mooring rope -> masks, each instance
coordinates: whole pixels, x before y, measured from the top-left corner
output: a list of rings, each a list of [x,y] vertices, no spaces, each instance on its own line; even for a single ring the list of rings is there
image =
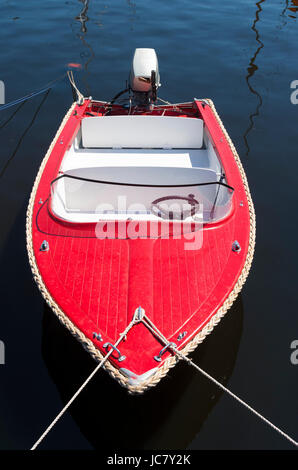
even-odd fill
[[[52,89],[48,89],[46,93],[42,98],[42,99],[35,112],[29,124],[26,128],[25,130],[18,141],[16,147],[3,166],[0,171],[0,178],[2,178],[5,173],[7,168],[10,163],[14,158],[18,151],[22,143],[22,142],[26,135],[33,125],[39,113],[49,94],[51,90]],[[18,111],[24,104],[24,102],[19,105],[16,111]],[[11,118],[13,117],[12,115]],[[7,120],[6,123],[8,122]]]
[[[26,101],[22,101],[17,108],[5,121],[0,123],[0,130],[2,130],[14,117],[24,105],[25,105]]]
[[[74,71],[70,70],[66,72],[71,85],[77,96],[77,100],[78,104],[82,105],[84,102],[84,96],[79,90],[76,85],[73,74],[73,72]]]
[[[55,418],[54,419],[35,443],[30,450],[35,450],[38,446],[43,440],[64,414],[77,397],[87,385],[100,368],[102,367],[114,350],[119,344],[133,326],[140,321],[135,314],[132,320],[124,331],[120,335],[118,339],[110,350],[102,360],[96,367],[80,387]]]
[[[168,345],[172,352],[176,354],[180,358],[185,361],[192,366],[207,378],[242,405],[277,432],[286,439],[290,442],[297,447],[298,446],[298,442],[293,439],[293,438],[283,431],[260,413],[243,400],[217,380],[201,368],[185,355],[176,348],[173,343],[169,342],[165,337],[158,329],[150,319],[144,313],[141,320],[146,327],[166,345]]]
[[[2,111],[11,107],[17,104],[24,102],[49,90],[50,89],[57,83],[65,78],[67,74],[67,72],[65,72],[65,73],[54,80],[50,82],[40,89],[36,90],[25,96],[17,99],[8,103],[1,105],[0,106],[0,111]]]
[[[60,76],[48,83],[43,87],[30,93],[29,94],[17,99],[5,104],[0,105],[0,111],[7,109],[11,107],[20,103],[23,103],[32,98],[46,92],[55,86],[59,82],[63,80],[67,76],[69,79],[70,83],[74,90],[77,95],[78,104],[82,104],[84,101],[84,97],[77,87],[74,78],[72,70],[67,70],[64,74]]]
[[[113,347],[116,348],[132,327],[137,323],[142,322],[152,333],[155,336],[168,347],[173,353],[193,367],[212,382],[251,412],[292,444],[297,447],[298,443],[293,438],[283,431],[251,406],[213,377],[203,369],[196,364],[190,359],[178,350],[174,344],[169,342],[166,338],[158,329],[155,325],[147,316],[143,310],[139,308],[136,311],[132,320],[124,331],[119,337]],[[112,347],[107,354],[92,372],[68,402],[35,443],[30,450],[35,450],[38,446],[51,430],[86,386],[101,367],[102,367],[114,350]]]
[[[222,384],[204,370],[201,368],[190,359],[186,356],[178,351],[176,348],[172,350],[182,359],[192,366],[207,378],[215,384],[239,403],[245,407],[256,416],[268,425],[286,439],[290,442],[297,447],[298,446],[298,442],[293,439],[293,438],[283,431],[251,406]]]

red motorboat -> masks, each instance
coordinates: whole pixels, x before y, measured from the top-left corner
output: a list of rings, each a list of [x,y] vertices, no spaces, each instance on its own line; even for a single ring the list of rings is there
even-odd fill
[[[60,320],[96,360],[100,361],[110,352],[105,368],[124,386],[134,393],[142,392],[157,383],[177,361],[171,344],[185,355],[194,350],[213,329],[230,307],[244,284],[252,262],[255,239],[255,215],[247,181],[240,160],[211,100],[196,99],[192,102],[175,104],[157,104],[159,77],[156,53],[151,49],[137,49],[134,55],[127,100],[119,94],[110,103],[83,98],[73,104],[64,119],[42,163],[32,190],[27,215],[27,247],[33,275],[42,294]],[[133,319],[135,323],[118,345],[117,340]]]

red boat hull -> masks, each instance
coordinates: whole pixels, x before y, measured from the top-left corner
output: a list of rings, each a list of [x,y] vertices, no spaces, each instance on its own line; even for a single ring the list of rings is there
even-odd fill
[[[232,211],[222,222],[204,225],[202,247],[194,250],[185,250],[185,239],[151,239],[147,238],[131,239],[107,238],[103,240],[96,237],[95,224],[71,224],[54,217],[50,209],[50,182],[56,178],[65,152],[70,146],[80,124],[87,112],[100,114],[100,103],[92,103],[87,100],[82,106],[74,105],[64,121],[42,164],[35,183],[28,208],[27,239],[29,258],[35,279],[43,295],[59,318],[98,361],[107,352],[103,345],[108,342],[114,344],[131,320],[136,309],[140,306],[145,310],[146,314],[169,341],[174,342],[181,351],[187,353],[203,340],[232,304],[246,279],[252,259],[254,246],[254,212],[245,176],[239,160],[212,106],[198,101],[181,106],[181,114],[197,116],[204,120],[224,168],[228,183],[234,190]],[[175,362],[171,352],[167,351],[159,364],[155,359],[163,346],[158,340],[141,322],[133,327],[119,347],[126,360],[120,363],[116,353],[111,355],[106,367],[120,382],[133,392],[144,391],[148,386],[155,385]],[[49,245],[49,251],[41,251],[40,247],[45,238]],[[154,371],[151,376],[141,381],[136,380],[149,371]],[[234,252],[232,247],[236,240],[242,249]],[[128,378],[120,369],[125,369],[131,373]],[[115,105],[113,112],[118,113],[123,112]]]

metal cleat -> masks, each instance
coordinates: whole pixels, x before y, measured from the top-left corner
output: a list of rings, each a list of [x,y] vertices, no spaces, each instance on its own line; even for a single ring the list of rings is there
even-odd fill
[[[121,362],[126,359],[126,356],[122,355],[121,354],[120,350],[115,346],[112,343],[108,342],[103,345],[103,346],[106,350],[108,352],[110,346],[116,353],[117,351],[118,356],[117,360],[120,362]]]

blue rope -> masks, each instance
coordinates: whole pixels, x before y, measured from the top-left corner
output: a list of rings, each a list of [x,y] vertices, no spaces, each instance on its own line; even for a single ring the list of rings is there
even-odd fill
[[[67,72],[61,76],[50,82],[42,88],[31,93],[21,98],[19,98],[6,104],[0,106],[0,111],[7,109],[17,104],[21,103],[41,94],[47,91],[53,87],[56,83],[64,79],[67,74]]]

